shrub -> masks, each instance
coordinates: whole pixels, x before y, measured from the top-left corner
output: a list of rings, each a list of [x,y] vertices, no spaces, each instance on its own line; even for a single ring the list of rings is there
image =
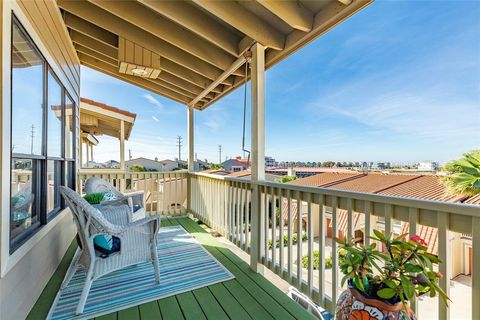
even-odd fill
[[[88,203],[94,205],[94,204],[98,204],[103,200],[104,196],[104,194],[102,193],[90,193],[92,194],[88,194],[83,197]]]
[[[319,257],[320,253],[319,250],[314,250],[313,255],[313,268],[314,270],[318,270],[319,268]],[[333,264],[333,260],[331,256],[326,258],[325,259],[325,269],[331,269]],[[302,264],[304,268],[308,268],[309,260],[309,259],[308,255],[304,255],[302,258]]]
[[[294,233],[292,236],[292,245],[294,245],[297,243],[298,239],[297,233]],[[283,243],[285,247],[288,246],[288,234],[283,236]],[[302,241],[304,241],[308,239],[308,237],[306,233],[304,231],[302,234]],[[272,248],[272,240],[268,240],[268,247],[269,249]],[[280,247],[280,240],[277,240],[276,243],[276,248]]]

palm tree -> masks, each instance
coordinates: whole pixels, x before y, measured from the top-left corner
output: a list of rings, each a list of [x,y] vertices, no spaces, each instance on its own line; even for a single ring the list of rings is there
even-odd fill
[[[462,158],[447,163],[444,168],[449,174],[443,178],[443,181],[452,192],[468,195],[480,194],[480,149],[463,154]]]

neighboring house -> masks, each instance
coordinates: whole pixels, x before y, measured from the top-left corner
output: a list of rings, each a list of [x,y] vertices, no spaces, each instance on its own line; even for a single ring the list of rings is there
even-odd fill
[[[242,159],[241,157],[237,156],[236,158],[227,160],[222,163],[221,165],[224,170],[228,172],[237,172],[245,170],[249,168],[250,166],[250,162],[246,159]]]
[[[137,165],[145,167],[146,170],[153,171],[160,171],[158,172],[167,171],[173,171],[179,169],[179,164],[177,161],[169,160],[160,160],[162,161],[148,159],[146,158],[141,157],[132,159],[125,162],[126,170],[129,171],[132,166]]]
[[[105,162],[104,161],[104,166],[107,168],[119,168],[120,166],[120,162],[119,162],[115,160],[109,160]]]
[[[276,167],[278,164],[274,158],[273,157],[265,156],[265,167],[267,168]]]
[[[437,162],[430,161],[428,162],[420,162],[418,166],[418,171],[436,171],[439,167],[439,163]]]
[[[371,193],[383,195],[439,201],[458,202],[473,204],[480,204],[480,195],[470,197],[451,193],[440,181],[440,176],[434,175],[408,174],[387,174],[375,172],[366,174],[358,172],[324,172],[313,176],[288,182],[291,184],[367,193]],[[450,242],[452,246],[452,276],[454,277],[460,274],[470,275],[472,268],[472,240],[471,235],[450,232]],[[417,231],[429,244],[429,251],[437,256],[438,250],[438,233],[437,228],[419,225]],[[343,209],[337,209],[337,216],[339,237],[343,237],[347,230],[347,211]],[[364,215],[354,211],[354,223],[355,235],[359,237],[363,236],[364,220]],[[333,237],[332,222],[332,208],[325,206],[324,211],[326,215],[327,233],[329,237]],[[408,223],[394,220],[392,226],[394,233],[401,234],[408,232]],[[292,205],[293,216],[296,220],[297,212],[297,206],[295,201]],[[307,211],[306,204],[302,204],[302,218],[304,219]],[[384,228],[383,221],[378,219],[376,227],[380,229]],[[318,218],[314,217],[314,224],[318,225]],[[283,203],[284,211],[287,204]]]

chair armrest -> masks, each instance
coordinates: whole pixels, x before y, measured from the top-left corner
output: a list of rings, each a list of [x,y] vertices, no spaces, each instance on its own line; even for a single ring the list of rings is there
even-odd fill
[[[145,204],[146,198],[145,200],[145,195],[144,191],[134,191],[136,192],[132,192],[123,194],[125,197],[130,198],[132,202],[132,206],[135,205],[139,205],[143,208],[145,208]]]
[[[122,236],[122,234],[133,231],[142,231],[146,226],[150,226],[149,231],[152,235],[156,235],[160,226],[160,216],[151,216],[129,223],[128,225],[124,225],[112,224],[104,227],[108,234],[115,236]]]

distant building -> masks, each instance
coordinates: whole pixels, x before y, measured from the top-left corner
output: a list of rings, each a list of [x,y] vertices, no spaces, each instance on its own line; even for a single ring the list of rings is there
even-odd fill
[[[278,164],[274,158],[273,157],[265,156],[265,167],[267,168],[276,167]]]
[[[438,162],[434,162],[430,161],[431,162],[420,162],[418,166],[418,170],[421,171],[435,171],[439,168],[439,164]]]
[[[245,170],[249,168],[250,167],[250,163],[247,159],[243,159],[239,156],[238,156],[234,159],[229,159],[223,162],[221,165],[224,170],[228,172],[237,172]]]
[[[170,160],[169,159],[165,160],[157,161],[141,157],[139,158],[132,159],[125,162],[126,171],[130,171],[130,168],[135,165],[143,166],[147,170],[153,170],[162,172],[163,171],[173,171],[179,169],[179,165],[178,161]]]

